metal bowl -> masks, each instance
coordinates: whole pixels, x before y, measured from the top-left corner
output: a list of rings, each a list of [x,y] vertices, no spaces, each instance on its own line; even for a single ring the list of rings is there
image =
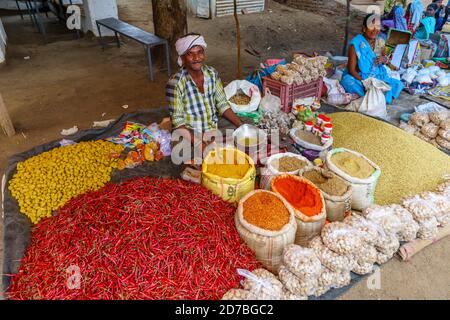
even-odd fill
[[[238,146],[246,148],[258,149],[262,146],[267,144],[267,134],[262,130],[254,126],[248,124],[244,124],[234,131],[233,136],[235,142]],[[249,139],[251,143],[244,143],[245,139]]]

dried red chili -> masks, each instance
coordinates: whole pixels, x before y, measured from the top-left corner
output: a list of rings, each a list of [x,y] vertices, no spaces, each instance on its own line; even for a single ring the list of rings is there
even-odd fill
[[[34,228],[30,245],[27,250],[18,274],[13,277],[8,293],[9,299],[220,299],[228,289],[239,287],[240,279],[236,272],[237,267],[252,270],[260,266],[253,253],[240,239],[234,225],[234,207],[198,185],[176,180],[150,178],[146,177],[126,181],[118,185],[110,184],[98,191],[89,193],[72,200],[60,209],[57,216],[44,220]],[[67,285],[70,275],[66,270],[71,265],[79,266],[81,278],[79,289],[70,289]]]

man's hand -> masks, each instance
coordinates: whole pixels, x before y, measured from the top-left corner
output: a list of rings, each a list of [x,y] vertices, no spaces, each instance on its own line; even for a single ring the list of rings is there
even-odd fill
[[[234,112],[231,108],[228,108],[223,114],[223,116],[231,122],[237,127],[240,127],[243,123],[240,119]]]

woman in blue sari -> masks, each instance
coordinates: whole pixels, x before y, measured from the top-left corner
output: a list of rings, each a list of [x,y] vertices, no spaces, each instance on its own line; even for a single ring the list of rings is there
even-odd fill
[[[387,18],[387,19],[382,21],[382,26],[387,29],[391,29],[394,28],[398,30],[404,31],[408,30],[407,26],[407,22],[405,18],[404,17],[404,12],[403,8],[400,4],[396,4],[392,9]]]
[[[391,88],[386,94],[386,103],[392,104],[393,100],[398,98],[404,86],[401,81],[390,77],[384,65],[388,63],[387,57],[379,53],[382,49],[378,38],[380,32],[381,26],[379,18],[374,14],[370,14],[365,17],[363,25],[363,32],[354,37],[350,42],[348,58],[348,65],[341,81],[341,83],[347,93],[354,93],[364,97],[365,91],[362,80],[372,77],[383,81],[388,84]]]

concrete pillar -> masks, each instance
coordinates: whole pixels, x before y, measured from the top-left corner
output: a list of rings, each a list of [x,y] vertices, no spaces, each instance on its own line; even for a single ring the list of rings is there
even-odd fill
[[[107,18],[118,18],[118,10],[116,0],[84,0],[84,8],[85,20],[82,27],[84,32],[91,31],[98,37],[99,36],[96,24],[96,20]],[[103,36],[114,36],[114,32],[104,28],[102,28],[101,31]]]

